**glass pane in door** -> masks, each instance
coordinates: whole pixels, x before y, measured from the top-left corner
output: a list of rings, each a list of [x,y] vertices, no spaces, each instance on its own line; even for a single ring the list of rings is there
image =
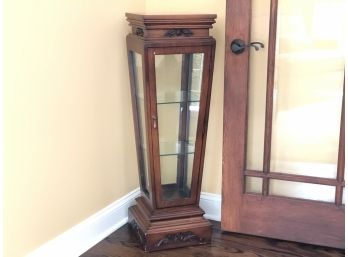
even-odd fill
[[[271,179],[270,182],[269,194],[272,195],[281,196],[311,200],[335,203],[335,193],[336,187],[327,185],[315,184],[306,183]]]
[[[259,194],[262,193],[262,178],[254,177],[247,176],[245,179],[245,192],[248,193],[255,193]]]
[[[270,0],[252,0],[252,8],[250,32],[250,42],[263,42],[266,47],[255,52],[252,48],[249,52],[249,60],[248,105],[248,119],[247,142],[246,165],[246,170],[263,171],[263,146],[265,129],[265,123],[266,97],[267,66],[268,58],[268,41],[269,29],[270,7]],[[250,184],[251,188],[253,188],[255,184]],[[253,189],[257,191],[257,188]]]
[[[155,55],[156,86],[157,102],[158,124],[160,159],[162,194],[162,199],[167,200],[182,198],[188,198],[191,194],[191,185],[193,164],[200,99],[204,53],[193,53],[191,54],[181,54]]]
[[[310,0],[306,1],[294,0],[252,0],[252,9],[250,35],[250,41],[259,41],[265,43],[265,48],[258,51],[250,48],[248,91],[248,120],[246,162],[246,170],[263,172],[264,147],[264,140],[271,142],[270,172],[336,179],[339,144],[339,139],[343,92],[346,43],[345,0]],[[266,97],[268,54],[269,41],[274,39],[269,37],[270,21],[274,14],[277,18],[277,22],[273,100],[273,110],[271,138],[264,138],[265,129]],[[290,183],[282,188],[282,181],[271,181],[270,186],[271,194],[280,196],[297,197],[305,199],[315,199],[310,190],[302,190],[311,185],[306,183]],[[245,192],[260,192],[260,186],[247,177],[245,181]],[[277,3],[276,12],[270,11],[271,3]],[[304,192],[302,196],[293,194],[297,191]],[[316,187],[320,190],[324,187]],[[332,194],[330,199],[332,203]]]
[[[275,65],[273,116],[271,156],[271,171],[294,174],[336,179],[342,101],[344,78],[345,54],[345,15],[345,0],[278,0],[277,43]]]

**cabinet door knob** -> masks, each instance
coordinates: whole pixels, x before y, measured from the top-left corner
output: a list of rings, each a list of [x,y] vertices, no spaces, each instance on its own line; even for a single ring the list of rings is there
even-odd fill
[[[157,117],[154,115],[152,115],[153,124],[153,128],[156,129],[157,127]]]
[[[252,42],[248,44],[246,44],[243,40],[239,39],[234,39],[231,43],[230,47],[231,51],[235,54],[239,54],[243,53],[246,47],[254,47],[257,52],[260,48],[264,48],[264,44],[260,42]]]

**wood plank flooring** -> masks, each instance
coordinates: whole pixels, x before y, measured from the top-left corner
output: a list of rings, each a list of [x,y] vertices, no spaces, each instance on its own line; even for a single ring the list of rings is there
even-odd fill
[[[103,240],[80,256],[82,257],[294,257],[298,256],[303,257],[333,257],[344,256],[344,250],[323,247],[266,238],[233,233],[223,232],[220,229],[220,222],[213,222],[214,228],[212,243],[208,245],[189,247],[179,249],[160,251],[151,253],[147,253],[141,250],[137,241],[129,226],[125,225]]]

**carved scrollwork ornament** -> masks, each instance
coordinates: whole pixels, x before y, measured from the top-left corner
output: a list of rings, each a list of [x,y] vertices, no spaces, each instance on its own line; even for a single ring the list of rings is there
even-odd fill
[[[169,30],[165,33],[165,37],[181,37],[179,36],[189,37],[193,35],[193,32],[189,29],[171,29]]]
[[[143,37],[144,37],[144,30],[141,28],[136,28],[135,34],[138,36]]]

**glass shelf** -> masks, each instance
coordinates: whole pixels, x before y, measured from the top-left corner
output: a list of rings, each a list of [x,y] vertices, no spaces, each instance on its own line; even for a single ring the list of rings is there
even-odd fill
[[[176,92],[163,92],[157,93],[157,104],[168,104],[175,103],[194,102],[199,102],[200,100],[200,92],[190,91],[178,91]]]
[[[177,142],[161,142],[159,143],[160,149],[160,156],[183,155],[186,154],[193,154],[194,152],[194,147],[195,147],[193,142],[175,141]]]
[[[160,150],[160,156],[168,156],[179,155],[190,154],[194,154],[194,148],[195,146],[193,142],[189,142],[178,141],[174,142],[159,142]],[[146,146],[142,145],[141,144],[141,148],[146,152]]]
[[[158,105],[165,104],[182,103],[186,102],[190,103],[194,102],[196,103],[200,101],[200,93],[198,90],[197,92],[193,91],[180,91],[174,92],[168,91],[170,92],[162,92],[157,94],[157,103]],[[144,97],[141,93],[136,96],[142,101],[144,101]]]

